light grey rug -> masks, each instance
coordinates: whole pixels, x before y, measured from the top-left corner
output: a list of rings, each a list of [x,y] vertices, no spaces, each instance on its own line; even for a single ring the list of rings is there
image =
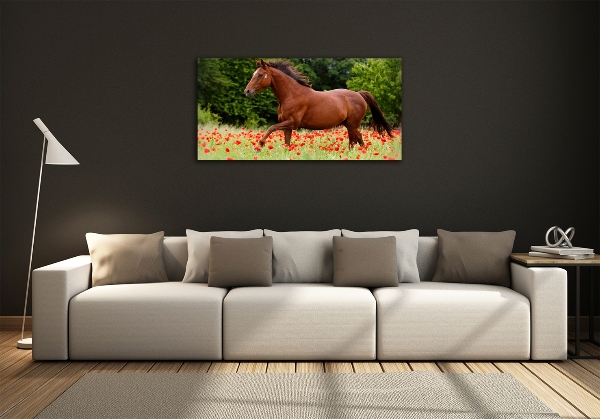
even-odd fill
[[[88,373],[38,415],[39,419],[94,418],[220,418],[235,419],[242,418],[277,419],[316,418],[328,419],[373,418],[444,418],[459,419],[558,418],[555,414],[510,374],[464,374],[416,372],[373,374],[205,374],[182,373],[174,374]]]

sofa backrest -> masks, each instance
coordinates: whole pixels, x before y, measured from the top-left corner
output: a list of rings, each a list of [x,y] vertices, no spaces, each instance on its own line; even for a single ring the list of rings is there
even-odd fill
[[[418,244],[417,263],[420,279],[422,281],[431,281],[434,275],[438,256],[438,239],[435,235],[434,237],[420,236]]]
[[[181,281],[184,277],[188,256],[187,239],[184,235],[183,237],[164,237],[164,243],[163,254],[167,275],[170,281]],[[417,264],[421,281],[431,281],[434,274],[438,255],[438,237],[419,237],[417,260]]]
[[[187,236],[181,237],[165,237],[163,243],[163,258],[167,275],[170,281],[182,281],[185,274],[186,266],[188,257]]]

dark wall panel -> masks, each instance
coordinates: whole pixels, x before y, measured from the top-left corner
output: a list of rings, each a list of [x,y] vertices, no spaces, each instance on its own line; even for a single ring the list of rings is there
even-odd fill
[[[37,2],[1,2],[1,315],[20,315],[25,291],[42,137],[32,121],[39,116],[82,165],[75,167],[45,166],[33,268],[87,252],[84,233],[149,233],[163,229],[167,235],[184,235],[186,228],[201,230],[265,228],[287,230],[344,228],[363,230],[418,228],[423,235],[435,235],[437,227],[452,230],[517,230],[515,251],[526,251],[530,245],[543,243],[544,232],[552,225],[576,227],[575,244],[599,248],[599,18],[597,2],[257,2],[140,2]],[[200,162],[195,160],[196,58],[203,56],[368,56],[401,56],[404,60],[404,161],[398,162]]]

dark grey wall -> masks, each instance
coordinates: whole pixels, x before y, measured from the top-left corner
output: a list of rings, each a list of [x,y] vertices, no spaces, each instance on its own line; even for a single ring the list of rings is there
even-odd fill
[[[597,2],[185,2],[1,2],[1,315],[19,315],[22,311],[42,140],[42,136],[31,120],[39,116],[82,165],[74,167],[44,166],[33,268],[86,252],[85,232],[146,233],[162,230],[168,235],[184,235],[186,227],[199,230],[267,228],[281,230],[345,228],[362,230],[418,228],[423,235],[435,235],[437,227],[452,230],[517,230],[515,251],[527,251],[530,245],[543,243],[544,232],[552,225],[576,227],[575,244],[599,248],[599,10]],[[198,162],[195,158],[195,58],[205,56],[333,56],[402,57],[404,61],[404,161],[400,162]]]

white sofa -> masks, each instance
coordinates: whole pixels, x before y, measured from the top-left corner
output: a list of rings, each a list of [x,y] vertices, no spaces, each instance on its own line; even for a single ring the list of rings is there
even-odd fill
[[[210,287],[205,283],[182,283],[188,258],[187,237],[165,237],[163,255],[169,282],[113,285],[90,287],[91,256],[80,256],[34,270],[32,284],[33,312],[33,358],[37,360],[350,360],[554,360],[567,359],[567,330],[566,271],[559,268],[528,268],[511,263],[512,288],[490,285],[432,282],[437,260],[437,237],[419,237],[417,260],[420,282],[371,290],[358,287],[336,287],[329,283],[275,283],[270,287],[244,287],[229,289]]]

